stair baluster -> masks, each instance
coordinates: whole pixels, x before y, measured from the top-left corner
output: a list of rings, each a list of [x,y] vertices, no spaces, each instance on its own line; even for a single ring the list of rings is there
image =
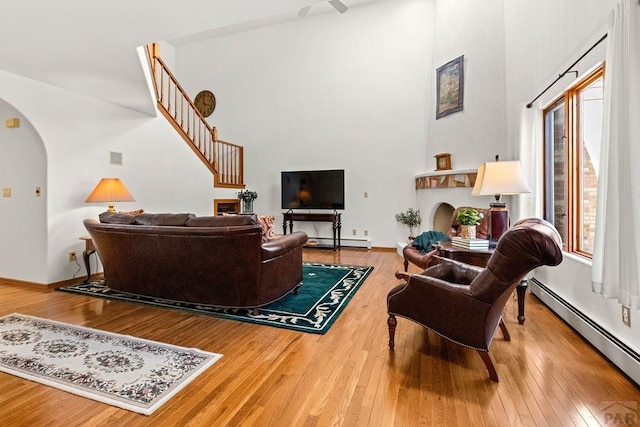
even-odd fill
[[[170,122],[177,131],[214,175],[214,183],[215,187],[244,188],[243,153],[243,147],[239,145],[217,139],[217,128],[209,126],[205,119],[196,108],[193,102],[178,82],[167,66],[158,55],[157,44],[152,44],[146,49],[155,89],[158,109]]]

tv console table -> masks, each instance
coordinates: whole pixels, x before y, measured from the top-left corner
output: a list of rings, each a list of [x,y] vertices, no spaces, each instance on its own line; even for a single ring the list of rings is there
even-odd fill
[[[289,233],[293,233],[293,222],[296,221],[319,222],[332,222],[333,251],[341,249],[341,213],[336,212],[330,213],[295,213],[292,211],[288,211],[282,214],[284,218],[283,223],[283,231],[286,236],[287,232],[287,222],[288,224]]]

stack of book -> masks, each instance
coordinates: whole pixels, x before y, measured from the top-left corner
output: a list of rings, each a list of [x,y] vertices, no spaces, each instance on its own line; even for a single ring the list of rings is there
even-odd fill
[[[452,237],[451,240],[453,246],[459,247],[471,250],[488,250],[489,246],[489,239],[473,239],[458,237]]]

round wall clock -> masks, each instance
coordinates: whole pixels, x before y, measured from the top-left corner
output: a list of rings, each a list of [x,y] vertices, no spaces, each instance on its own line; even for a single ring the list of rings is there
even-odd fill
[[[197,94],[195,98],[194,103],[196,107],[203,117],[207,117],[212,114],[216,106],[216,100],[214,95],[211,91],[203,90]]]

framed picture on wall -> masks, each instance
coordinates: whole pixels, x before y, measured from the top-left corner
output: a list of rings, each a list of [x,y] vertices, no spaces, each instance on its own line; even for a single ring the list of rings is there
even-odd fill
[[[463,70],[464,60],[464,55],[463,55],[437,68],[437,79],[436,83],[437,91],[436,120],[444,116],[463,110],[464,76]]]

